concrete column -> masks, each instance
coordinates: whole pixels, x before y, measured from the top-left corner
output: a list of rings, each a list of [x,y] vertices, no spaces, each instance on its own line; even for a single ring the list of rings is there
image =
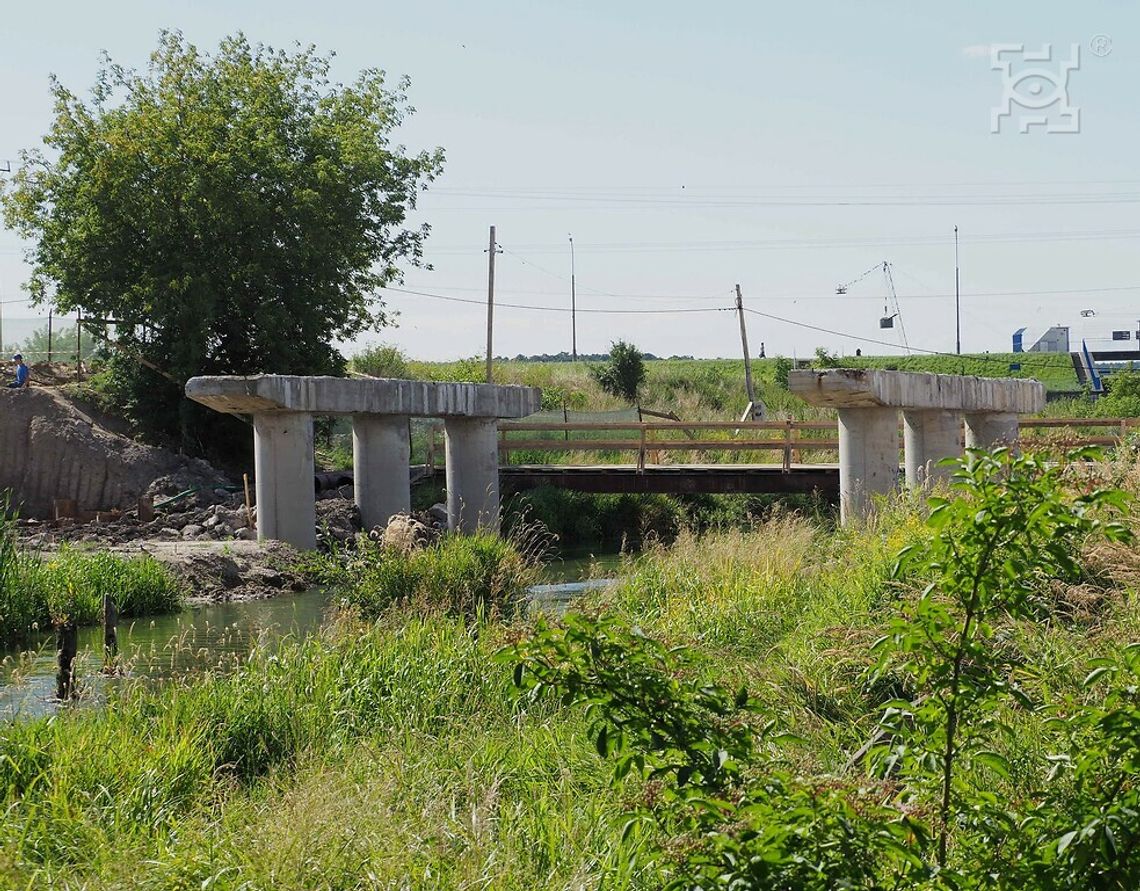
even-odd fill
[[[254,414],[255,474],[258,540],[281,540],[305,551],[316,548],[313,437],[312,417],[308,413],[290,413]]]
[[[937,467],[938,461],[961,454],[961,417],[959,413],[942,410],[925,410],[903,409],[903,423],[906,485],[911,488],[924,487],[930,482],[948,478],[951,474],[947,467]]]
[[[965,413],[965,440],[967,448],[992,449],[1003,445],[1016,447],[1019,434],[1018,414],[1014,413],[990,412]]]
[[[393,514],[410,512],[410,448],[407,417],[399,415],[353,414],[354,496],[365,531],[377,526],[385,526]]]
[[[845,524],[870,512],[872,495],[889,493],[897,487],[899,450],[898,433],[898,410],[890,407],[860,407],[838,409],[841,523]]]
[[[470,533],[479,528],[495,531],[499,529],[499,482],[498,435],[497,420],[484,418],[445,418],[446,448],[446,485],[448,522],[449,530]]]

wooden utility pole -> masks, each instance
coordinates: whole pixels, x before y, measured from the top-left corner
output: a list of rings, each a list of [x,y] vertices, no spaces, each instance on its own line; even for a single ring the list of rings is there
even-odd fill
[[[495,256],[497,251],[496,244],[496,226],[490,225],[490,231],[488,255],[489,253],[488,282],[486,367],[486,382],[489,384],[493,382],[493,321]]]
[[[748,413],[753,419],[755,416],[756,402],[754,393],[750,359],[742,299],[741,287],[736,283],[736,307],[738,315],[744,360],[746,392],[749,402]]]
[[[956,321],[956,354],[961,355],[961,336],[960,313],[960,278],[959,255],[959,244],[958,227],[956,224],[954,228],[955,250],[955,299]]]
[[[572,304],[571,308],[572,316],[572,357],[573,361],[577,362],[576,337],[576,298],[574,244],[572,235],[570,235],[569,240],[571,256],[571,292]]]

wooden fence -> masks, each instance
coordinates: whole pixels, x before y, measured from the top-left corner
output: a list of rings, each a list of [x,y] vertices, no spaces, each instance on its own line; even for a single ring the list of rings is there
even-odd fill
[[[659,462],[662,452],[776,452],[784,469],[789,471],[804,452],[837,451],[837,422],[784,420],[751,422],[721,421],[651,423],[639,422],[580,422],[560,423],[516,421],[500,423],[499,451],[503,463],[509,464],[513,452],[634,452],[638,469]],[[1025,418],[1020,421],[1022,445],[1047,444],[1068,447],[1089,445],[1113,446],[1140,429],[1140,418]],[[433,470],[441,453],[437,439],[441,426],[432,426],[427,448],[428,471]]]

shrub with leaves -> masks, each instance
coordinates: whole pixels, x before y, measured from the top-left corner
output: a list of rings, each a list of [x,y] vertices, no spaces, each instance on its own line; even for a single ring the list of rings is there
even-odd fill
[[[902,814],[877,805],[878,790],[862,789],[832,780],[808,783],[795,777],[775,759],[760,756],[760,746],[790,742],[743,687],[735,692],[690,677],[695,668],[686,650],[661,643],[615,620],[570,614],[559,627],[541,626],[533,637],[504,649],[499,658],[514,665],[514,681],[530,700],[552,695],[564,706],[583,705],[598,755],[615,761],[614,785],[633,775],[643,780],[642,804],[630,812],[622,837],[644,830],[651,859],[665,888],[719,888],[874,889],[892,887],[926,868],[913,852],[915,834],[923,831]]]
[[[1116,541],[1129,537],[1125,525],[1106,516],[1127,506],[1124,492],[1106,489],[1073,495],[1062,483],[1065,463],[1047,463],[1041,457],[1000,449],[993,452],[971,451],[958,465],[951,482],[954,498],[930,497],[928,525],[935,533],[901,552],[896,574],[907,573],[928,582],[910,612],[894,621],[889,633],[877,643],[886,665],[910,675],[923,698],[919,704],[899,700],[887,705],[885,721],[895,731],[896,744],[883,746],[875,754],[889,772],[901,768],[908,777],[929,779],[936,787],[937,808],[932,833],[937,839],[937,863],[945,867],[951,828],[964,811],[957,774],[972,763],[1006,775],[1009,767],[989,742],[1001,728],[996,706],[1011,696],[1031,710],[1036,705],[1021,691],[1000,648],[993,646],[998,618],[1037,618],[1048,610],[1043,595],[1048,579],[1076,580],[1080,575],[1079,550],[1093,535]],[[1094,452],[1075,452],[1070,462],[1096,457]]]
[[[635,346],[620,340],[612,344],[608,362],[603,365],[591,367],[591,374],[605,392],[633,403],[637,401],[639,392],[645,380],[646,374],[642,352]]]

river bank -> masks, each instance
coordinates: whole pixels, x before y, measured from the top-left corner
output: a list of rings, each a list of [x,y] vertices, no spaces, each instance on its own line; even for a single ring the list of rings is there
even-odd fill
[[[628,834],[629,807],[660,800],[661,786],[628,772],[617,784],[583,708],[518,690],[510,648],[543,638],[535,620],[449,609],[461,593],[444,591],[445,602],[388,603],[368,622],[344,614],[317,633],[254,648],[227,672],[213,671],[156,688],[130,677],[106,690],[106,707],[13,724],[0,731],[0,775],[7,817],[0,829],[0,875],[9,885],[238,889],[336,887],[608,887],[631,890],[662,884],[677,863],[650,856],[662,848],[685,855],[700,840],[646,822]],[[627,692],[643,688],[671,703],[691,703],[689,719],[704,720],[699,704],[719,684],[757,711],[726,725],[767,727],[763,778],[788,766],[827,802],[817,832],[880,807],[859,792],[875,781],[849,760],[875,731],[885,702],[919,695],[913,674],[876,675],[873,646],[922,594],[923,579],[891,576],[898,552],[931,534],[914,502],[891,505],[870,526],[836,531],[804,517],[785,516],[744,531],[681,535],[673,546],[653,545],[613,587],[583,595],[583,613],[610,622],[581,681],[595,686],[611,667]],[[1079,695],[1090,708],[1107,694],[1082,687],[1090,662],[1119,654],[1140,625],[1137,600],[1115,567],[1127,567],[1128,554],[1098,547],[1080,558],[1100,595],[1081,619],[1059,611],[1049,623],[995,617],[1006,661],[1015,668],[1026,701]],[[1008,802],[1024,801],[1049,767],[1040,754],[1066,750],[1053,713],[1013,702],[994,706],[1009,732],[993,732],[983,742],[992,755],[963,774],[961,789],[984,788]],[[1063,589],[1089,596],[1089,583],[1054,580],[1040,588],[1059,604]],[[912,805],[905,813],[922,818],[929,790],[906,774]],[[550,665],[578,667],[571,637],[554,637],[567,647]],[[989,770],[1003,758],[1019,766],[1007,775]],[[968,826],[956,830],[964,845],[976,837]],[[277,609],[286,598],[244,605]],[[684,664],[670,662],[680,646],[689,654]],[[555,636],[586,627],[553,625]],[[807,800],[796,819],[815,814]],[[902,880],[897,887],[940,887]],[[488,585],[499,570],[487,563]]]

